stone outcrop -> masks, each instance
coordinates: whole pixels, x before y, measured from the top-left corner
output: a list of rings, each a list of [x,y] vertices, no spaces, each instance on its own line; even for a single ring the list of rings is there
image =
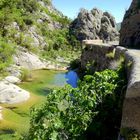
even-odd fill
[[[18,48],[16,55],[13,56],[14,64],[16,65],[13,65],[6,70],[11,74],[11,75],[16,77],[20,77],[21,69],[22,68],[30,70],[44,69],[59,70],[65,70],[68,68],[65,66],[61,66],[60,63],[57,63],[59,64],[53,62],[44,60],[45,59],[40,59],[39,56],[33,53],[28,51],[27,49],[21,48],[19,50]],[[57,61],[59,62],[59,60]]]
[[[21,77],[21,67],[20,67],[17,65],[13,64],[9,66],[6,70],[9,74],[11,76],[17,77]],[[15,63],[16,63],[16,62],[15,61]]]
[[[17,84],[21,82],[22,81],[18,78],[14,76],[9,76],[5,77],[4,81],[5,80],[10,83],[15,84]]]
[[[25,100],[29,99],[30,95],[29,92],[28,92],[13,84],[8,82],[9,81],[4,80],[2,81],[0,81],[0,103],[6,103],[10,104],[17,103],[24,101],[27,101]]]
[[[114,47],[110,45],[104,44],[96,44],[94,45],[89,45],[84,49],[82,54],[81,57],[81,65],[82,69],[86,69],[87,65],[90,64],[90,69],[93,71],[100,71],[109,67],[111,60],[113,60],[114,57],[113,56],[111,57],[108,55],[111,54],[113,55]]]
[[[21,11],[24,10],[25,13],[23,13],[27,16],[25,20],[24,18],[25,17],[21,14],[20,21],[24,22],[22,23],[23,25],[21,26],[19,22],[16,21],[14,17],[16,15],[11,15],[13,16],[13,20],[8,20],[9,23],[4,25],[5,30],[6,34],[5,36],[8,38],[8,42],[16,43],[17,45],[27,48],[36,48],[43,49],[49,45],[49,33],[53,32],[53,30],[60,29],[64,28],[66,26],[67,28],[68,24],[66,25],[63,24],[65,23],[60,20],[65,20],[65,16],[59,11],[54,7],[51,0],[33,0],[33,2],[35,5],[39,5],[35,8],[37,9],[31,12],[25,10],[27,10],[25,7],[26,7],[23,3],[23,8],[22,5],[17,1],[13,1],[14,5],[18,5],[20,6],[16,9],[20,9],[19,11],[22,13]],[[0,23],[3,24],[2,21],[1,19]],[[11,11],[12,14],[12,9],[10,9]],[[29,8],[31,6],[30,4]],[[5,10],[7,8],[6,6]],[[48,35],[47,33],[48,30]],[[1,8],[0,10],[1,12]]]
[[[90,11],[83,9],[81,9],[80,13],[79,13],[77,18],[71,23],[70,30],[77,38],[77,39],[81,41],[87,39],[101,39],[107,41],[111,41],[118,40],[119,36],[119,34],[116,28],[116,24],[115,20],[113,16],[107,12],[103,12],[100,10],[95,8]]]
[[[23,50],[18,50],[15,56],[14,57],[14,63],[19,66],[30,70],[39,69],[47,68],[46,67],[47,63],[44,61],[42,61],[38,58],[40,57],[30,52],[25,49],[24,50],[22,49]]]
[[[131,5],[129,9],[126,12],[121,26],[120,35],[120,45],[124,46],[135,47],[139,47],[140,45],[140,1],[138,0],[133,0]]]

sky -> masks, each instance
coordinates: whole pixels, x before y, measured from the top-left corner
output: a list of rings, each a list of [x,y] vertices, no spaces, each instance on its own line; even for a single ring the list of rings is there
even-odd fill
[[[76,18],[78,13],[80,9],[80,8],[84,8],[88,10],[90,10],[94,8],[95,7],[101,9],[101,10],[110,12],[115,18],[117,23],[122,21],[124,15],[126,10],[128,9],[132,1],[133,0],[52,0],[53,3],[55,7],[65,15],[72,19]]]

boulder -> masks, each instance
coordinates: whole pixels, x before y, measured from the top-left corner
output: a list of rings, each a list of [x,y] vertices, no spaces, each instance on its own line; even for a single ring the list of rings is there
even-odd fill
[[[21,77],[21,68],[18,66],[14,64],[11,64],[10,66],[6,68],[6,70],[9,74],[10,75],[16,77]]]
[[[133,0],[130,7],[126,12],[122,23],[121,25],[120,36],[120,45],[128,47],[126,46],[128,46],[132,48],[133,47],[138,47],[139,49],[140,43],[140,1],[138,0]]]
[[[22,81],[20,79],[14,76],[9,76],[5,77],[5,80],[9,82],[9,83],[16,84],[20,83]]]
[[[70,32],[74,35],[75,35],[77,39],[81,41],[87,39],[100,39],[106,41],[112,41],[119,40],[119,33],[116,28],[116,24],[115,19],[112,15],[107,12],[103,12],[100,10],[96,8],[95,8],[90,11],[89,11],[85,9],[81,9],[80,13],[79,13],[77,18],[71,23],[70,28]]]
[[[46,64],[47,66],[46,62],[40,59],[38,55],[37,57],[37,55],[27,51],[28,50],[24,50],[20,49],[22,50],[18,50],[16,55],[14,57],[14,63],[18,66],[31,70],[37,69],[41,69],[46,68]]]
[[[2,81],[0,81],[0,103],[6,103],[10,104],[22,102],[23,101],[27,101],[25,100],[29,99],[30,95],[29,92],[26,91],[15,85],[4,80]]]

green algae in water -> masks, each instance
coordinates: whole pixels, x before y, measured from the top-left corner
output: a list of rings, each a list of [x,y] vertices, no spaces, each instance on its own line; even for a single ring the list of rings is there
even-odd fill
[[[3,111],[4,121],[2,121],[0,126],[0,130],[11,130],[14,132],[14,136],[15,134],[20,134],[27,133],[29,128],[30,116],[30,108],[34,106],[41,106],[44,101],[45,101],[46,97],[46,96],[49,92],[51,90],[54,88],[60,87],[65,85],[66,84],[65,75],[65,71],[61,71],[43,70],[38,70],[34,71],[31,71],[31,79],[29,79],[29,81],[21,83],[19,86],[24,89],[30,92],[30,96],[29,100],[26,101],[18,104],[14,104],[8,105],[9,104],[1,105],[6,109]],[[17,139],[17,136],[15,136],[13,138],[13,134],[9,134],[9,132],[5,131],[7,132],[1,132],[0,135],[0,140],[13,140]]]
[[[31,74],[31,80],[27,81],[29,82],[24,82],[19,86],[26,90],[35,94],[40,95],[46,96],[50,91],[51,90],[54,88],[61,87],[65,85],[66,84],[65,73],[66,72],[60,71],[44,70],[35,70],[37,71],[32,71]]]

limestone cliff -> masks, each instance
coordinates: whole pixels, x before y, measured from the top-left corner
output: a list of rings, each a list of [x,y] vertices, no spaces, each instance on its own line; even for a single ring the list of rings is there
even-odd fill
[[[132,47],[138,47],[140,44],[140,1],[138,0],[133,0],[131,5],[129,9],[126,12],[121,26],[120,35],[120,45]]]
[[[61,29],[67,26],[68,19],[52,5],[51,0],[15,0],[11,2],[9,1],[2,1],[0,4],[0,37],[9,39],[8,40],[8,42],[15,43],[20,46],[27,47],[25,48],[40,47],[42,48],[48,45],[47,33],[45,32],[51,32],[55,29]]]
[[[12,59],[13,54],[18,58],[18,54],[19,52],[24,53],[25,50],[31,54],[30,52],[35,53],[40,57],[36,58],[38,59],[48,52],[50,49],[51,51],[55,48],[58,49],[65,45],[65,47],[70,46],[66,35],[64,35],[68,32],[67,28],[68,24],[69,26],[70,20],[54,7],[51,0],[12,0],[14,1],[8,0],[4,0],[0,2],[0,53],[2,57],[0,57],[0,70],[2,70],[6,67],[11,63],[8,59]],[[28,59],[28,57],[21,57],[25,59],[21,63],[20,59],[15,61],[14,61],[17,66],[17,61],[20,61],[20,66],[24,67],[23,63],[27,62],[28,62],[28,64],[26,65],[31,65],[29,64],[33,62],[29,62],[32,59]],[[34,60],[34,64],[35,68],[39,65]],[[45,66],[41,67],[43,63],[39,63],[40,66],[37,69],[42,68]],[[7,52],[12,53],[9,56]],[[15,50],[13,51],[9,52],[11,51],[9,50]],[[3,63],[5,63],[4,67]],[[38,62],[40,62],[39,59]]]
[[[70,30],[80,41],[86,39],[100,39],[108,41],[113,41],[118,39],[119,35],[119,34],[116,28],[116,24],[115,19],[110,13],[106,12],[102,12],[101,10],[95,8],[90,11],[83,9],[81,9],[80,13],[79,13],[77,18],[73,21],[71,25]]]

